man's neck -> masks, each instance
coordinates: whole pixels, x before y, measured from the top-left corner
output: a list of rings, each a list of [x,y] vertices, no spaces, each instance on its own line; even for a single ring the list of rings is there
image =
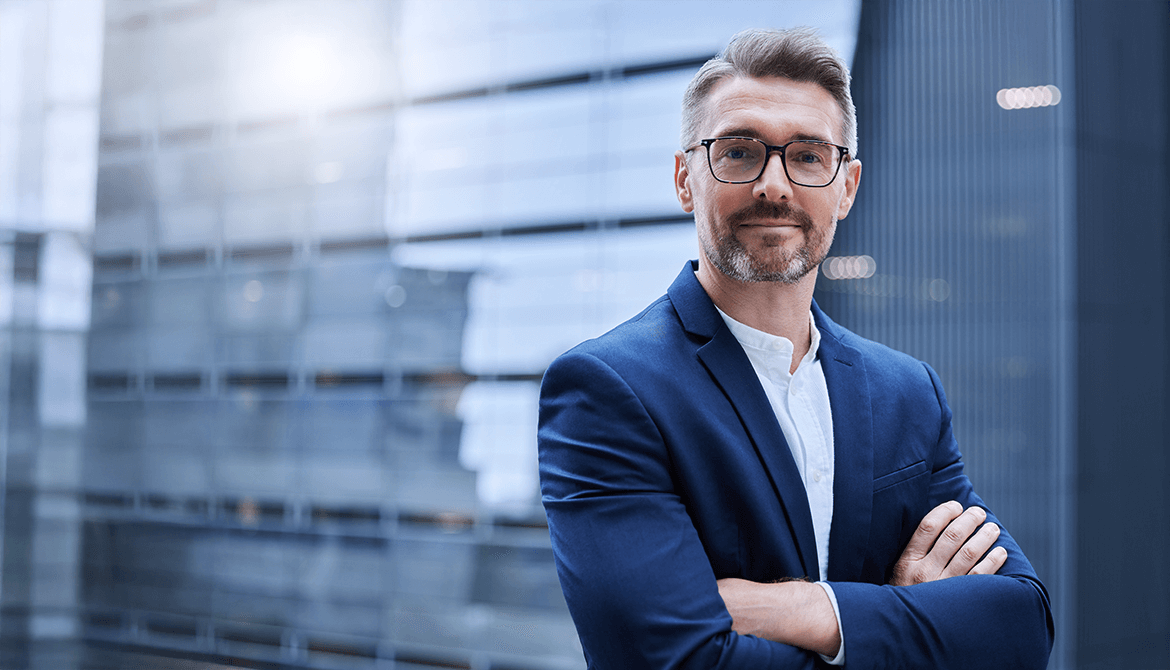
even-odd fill
[[[696,274],[700,283],[715,305],[734,320],[761,331],[786,338],[793,343],[793,359],[790,365],[790,373],[794,373],[799,363],[811,346],[809,314],[817,273],[816,268],[794,284],[775,282],[744,282],[730,278],[712,266],[705,258],[701,258]]]

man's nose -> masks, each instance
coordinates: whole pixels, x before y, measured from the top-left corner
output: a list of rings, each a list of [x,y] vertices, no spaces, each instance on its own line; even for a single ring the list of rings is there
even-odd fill
[[[769,153],[764,171],[754,185],[753,194],[757,197],[761,197],[771,201],[777,201],[791,199],[793,186],[786,173],[783,162],[782,156],[777,150]]]

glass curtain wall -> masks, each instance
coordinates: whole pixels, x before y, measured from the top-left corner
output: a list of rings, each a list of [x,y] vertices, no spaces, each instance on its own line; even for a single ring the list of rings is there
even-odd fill
[[[854,75],[854,94],[859,116],[859,154],[864,168],[860,193],[851,215],[838,226],[835,247],[815,296],[826,311],[859,333],[931,363],[943,381],[955,418],[954,431],[975,487],[1022,546],[1050,591],[1058,629],[1051,667],[1068,667],[1075,638],[1073,483],[1076,450],[1075,397],[1075,166],[1071,4],[1055,0],[1047,2],[936,3],[892,2],[864,4]]]
[[[0,538],[0,667],[21,667],[27,664],[27,639],[69,639],[76,635],[81,512],[77,500],[86,415],[85,390],[86,333],[90,317],[90,257],[93,226],[103,14],[102,2],[71,3],[58,0],[0,0],[0,520],[3,532]]]
[[[560,352],[629,318],[660,294],[696,250],[693,228],[675,203],[671,180],[682,89],[696,68],[742,27],[814,24],[847,56],[853,52],[859,9],[857,2],[380,1],[108,1],[107,6],[85,442],[81,466],[81,628],[93,645],[265,667],[578,668],[585,663],[556,580],[537,490],[535,456],[536,395],[543,368]]]

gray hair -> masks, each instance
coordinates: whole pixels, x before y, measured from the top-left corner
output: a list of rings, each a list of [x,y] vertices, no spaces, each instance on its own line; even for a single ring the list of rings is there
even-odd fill
[[[782,77],[798,82],[812,82],[824,88],[837,103],[842,113],[842,136],[852,158],[857,154],[857,134],[856,111],[851,97],[849,68],[843,59],[810,28],[796,28],[788,30],[745,30],[735,35],[721,54],[706,62],[690,82],[683,99],[681,137],[683,149],[699,142],[699,126],[703,119],[703,104],[717,82],[735,77]]]

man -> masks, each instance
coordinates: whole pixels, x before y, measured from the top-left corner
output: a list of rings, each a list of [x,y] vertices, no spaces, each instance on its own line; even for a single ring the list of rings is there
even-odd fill
[[[667,293],[631,321],[564,354],[549,367],[542,386],[539,438],[542,491],[561,583],[591,668],[809,668],[848,663],[849,668],[1044,668],[1051,648],[1053,629],[1047,594],[1024,555],[972,490],[951,431],[951,413],[936,374],[925,364],[855,335],[829,320],[812,300],[817,271],[855,198],[861,174],[847,67],[835,53],[808,30],[742,32],[695,76],[684,98],[682,149],[676,154],[675,185],[682,208],[694,214],[702,254],[682,271]]]

